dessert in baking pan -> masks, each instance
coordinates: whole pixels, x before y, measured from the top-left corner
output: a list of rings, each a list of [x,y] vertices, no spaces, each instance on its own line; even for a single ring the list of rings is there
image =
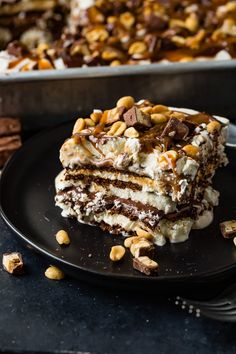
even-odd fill
[[[103,111],[94,109],[89,118],[80,118],[76,121],[71,137],[65,141],[60,150],[60,159],[64,170],[56,177],[56,205],[61,207],[63,217],[75,217],[79,222],[96,225],[112,233],[118,233],[126,236],[135,235],[140,229],[152,236],[154,243],[160,246],[164,245],[167,239],[173,243],[181,242],[187,239],[192,228],[203,228],[209,225],[213,218],[213,209],[218,203],[219,194],[212,186],[212,179],[217,169],[227,163],[224,147],[227,131],[228,120],[187,109],[178,109],[155,104],[145,99],[135,103],[133,98],[128,96],[120,99],[115,108]]]
[[[5,36],[14,39],[20,39],[31,51],[20,54],[12,51],[11,46],[0,55],[0,71],[23,71],[43,69],[62,69],[70,67],[80,67],[105,65],[116,66],[127,64],[140,64],[200,61],[209,59],[226,60],[236,57],[236,1],[196,1],[188,0],[184,1],[138,0],[72,0],[66,4],[71,8],[64,27],[63,5],[58,6],[58,1],[49,0],[43,1],[23,0],[5,5],[5,0],[0,12],[0,24],[9,21],[17,22],[12,28],[20,33],[6,35],[6,26],[0,26]],[[19,16],[18,11],[11,11],[12,17],[3,12],[6,6],[15,9],[25,8],[24,21],[30,22],[31,17],[36,24],[35,33],[30,29],[25,32],[17,25]],[[50,40],[61,37],[51,45]],[[37,16],[37,22],[33,16]]]

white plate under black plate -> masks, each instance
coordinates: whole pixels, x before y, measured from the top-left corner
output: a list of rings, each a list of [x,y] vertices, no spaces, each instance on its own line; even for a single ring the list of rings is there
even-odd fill
[[[160,266],[160,275],[156,277],[148,277],[134,270],[133,271],[131,258],[128,251],[121,263],[112,263],[109,259],[110,246],[123,242],[121,236],[115,236],[102,232],[99,228],[80,224],[75,220],[63,218],[60,213],[60,209],[54,206],[54,179],[61,169],[59,158],[59,148],[72,129],[72,125],[68,123],[39,134],[28,140],[7,164],[2,174],[0,186],[0,199],[2,216],[11,228],[23,239],[37,250],[51,258],[50,263],[58,263],[73,275],[90,281],[107,284],[113,284],[137,288],[150,284],[152,288],[165,284],[183,284],[195,282],[209,281],[219,275],[236,268],[236,248],[231,240],[222,239],[219,229],[219,221],[236,218],[236,190],[235,186],[236,166],[235,150],[228,149],[230,164],[218,172],[215,181],[215,186],[221,192],[220,206],[216,208],[214,221],[207,229],[192,231],[188,241],[178,244],[167,244],[162,247],[157,247],[156,257]],[[60,247],[57,243],[54,235],[60,229],[68,230],[72,243],[67,247]]]

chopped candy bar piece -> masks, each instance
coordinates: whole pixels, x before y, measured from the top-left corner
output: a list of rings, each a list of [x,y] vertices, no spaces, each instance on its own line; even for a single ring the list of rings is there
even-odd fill
[[[158,263],[150,259],[149,257],[145,256],[139,256],[141,257],[134,258],[133,261],[133,268],[139,271],[140,272],[150,276],[153,275],[157,275],[158,273],[159,268]]]
[[[149,116],[141,111],[136,107],[134,106],[128,110],[124,115],[124,120],[127,125],[127,126],[132,127],[138,127],[136,126],[143,127],[151,127],[151,120]]]
[[[15,275],[19,275],[23,273],[23,266],[24,268],[23,260],[21,254],[17,252],[12,252],[14,253],[7,253],[3,254],[3,258],[2,261],[4,269],[9,273]]]
[[[221,232],[224,238],[232,238],[236,237],[236,220],[232,220],[228,221],[225,221],[221,223],[220,222],[220,226]]]

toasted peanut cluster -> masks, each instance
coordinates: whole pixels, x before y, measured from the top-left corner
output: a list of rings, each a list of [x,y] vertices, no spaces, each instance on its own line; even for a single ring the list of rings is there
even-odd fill
[[[121,138],[132,139],[137,139],[144,149],[157,149],[161,152],[158,157],[158,161],[160,168],[164,171],[173,170],[176,168],[178,159],[184,156],[186,156],[199,161],[200,153],[200,148],[192,143],[193,136],[197,133],[199,129],[204,129],[205,133],[218,137],[222,126],[214,117],[201,113],[188,115],[186,112],[176,111],[160,104],[156,105],[148,100],[142,100],[135,102],[133,97],[126,96],[120,98],[117,102],[115,107],[109,110],[95,110],[86,118],[78,118],[73,129],[73,138],[75,144],[81,144],[83,137],[92,135],[95,138],[102,138],[106,139],[111,138],[117,139]]]
[[[59,40],[49,47],[48,45],[41,45],[27,54],[31,60],[30,65],[23,66],[20,70],[45,69],[67,67],[74,67],[103,65],[118,66],[124,64],[145,64],[163,61],[161,60],[188,62],[199,57],[213,57],[223,50],[227,59],[236,57],[236,2],[223,0],[219,1],[196,1],[188,0],[184,1],[138,0],[96,0],[87,2],[83,0],[72,0],[70,4],[71,10],[67,27]]]

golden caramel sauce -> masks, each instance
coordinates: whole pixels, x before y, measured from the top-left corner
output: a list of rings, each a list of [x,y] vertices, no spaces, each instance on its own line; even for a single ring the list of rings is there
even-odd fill
[[[204,113],[197,113],[199,114],[190,115],[186,116],[185,120],[195,124],[198,125],[202,124],[203,123],[207,124],[211,121],[215,119],[209,115]]]

